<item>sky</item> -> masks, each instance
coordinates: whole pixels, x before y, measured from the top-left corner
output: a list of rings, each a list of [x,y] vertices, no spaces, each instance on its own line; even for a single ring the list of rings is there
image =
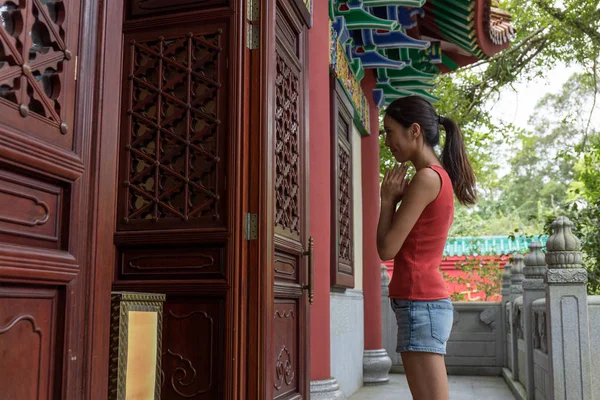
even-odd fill
[[[573,73],[582,71],[582,67],[576,66],[567,67],[563,64],[557,64],[556,67],[549,71],[545,77],[535,80],[531,82],[516,84],[514,89],[508,87],[502,90],[499,100],[493,106],[493,113],[498,120],[503,120],[504,122],[513,123],[517,126],[524,128],[528,128],[528,120],[533,112],[538,101],[546,94],[559,92],[562,86],[569,78]]]
[[[500,122],[513,123],[515,126],[527,129],[532,129],[529,123],[529,119],[534,112],[536,104],[548,93],[559,93],[562,87],[572,74],[578,72],[582,72],[583,68],[577,65],[569,67],[563,64],[557,64],[553,69],[548,71],[546,75],[529,82],[521,82],[509,87],[502,89],[498,100],[490,103],[488,107],[492,110],[493,118]],[[507,161],[512,154],[510,145],[506,144],[500,144],[495,153],[498,159],[500,160],[498,174],[501,178],[510,172],[510,168]],[[596,115],[593,122],[599,120]]]

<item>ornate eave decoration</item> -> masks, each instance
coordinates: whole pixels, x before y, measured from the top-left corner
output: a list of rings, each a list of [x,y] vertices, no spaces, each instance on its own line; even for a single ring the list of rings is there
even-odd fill
[[[361,87],[360,82],[363,76],[364,72],[358,63],[358,59],[352,66],[346,55],[344,47],[338,39],[335,29],[331,26],[329,31],[330,37],[329,39],[330,47],[329,61],[332,74],[336,76],[351,102],[354,108],[354,122],[362,135],[368,135],[370,123],[369,108],[367,99]]]
[[[378,107],[383,107],[397,98],[410,95],[418,95],[434,102],[438,99],[430,93],[437,74],[455,70],[460,67],[491,56],[508,46],[515,33],[510,14],[498,8],[496,0],[329,0],[329,10],[332,29],[331,42],[332,53],[345,55],[343,65],[348,65],[356,81],[360,82],[366,69],[376,69],[377,85],[372,95]],[[339,77],[338,64],[339,60],[332,57],[332,70]],[[344,75],[344,86],[349,93],[354,90],[345,85],[354,81]],[[357,110],[361,110],[359,103],[354,103]],[[356,96],[351,96],[353,101],[357,100]]]

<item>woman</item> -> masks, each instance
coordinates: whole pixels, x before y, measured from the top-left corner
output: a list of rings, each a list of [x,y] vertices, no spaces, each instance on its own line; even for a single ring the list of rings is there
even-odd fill
[[[377,249],[382,260],[394,259],[394,272],[389,288],[389,297],[398,322],[397,350],[401,355],[410,389],[415,400],[444,400],[449,398],[448,385],[444,357],[453,322],[453,307],[443,278],[439,270],[445,244],[454,216],[454,193],[461,204],[472,205],[476,200],[475,179],[459,129],[452,120],[438,115],[432,105],[421,97],[412,96],[397,99],[387,108],[384,120],[385,144],[399,163],[386,172],[381,188],[381,210],[377,234]],[[439,143],[440,135],[439,124],[446,132],[445,143],[440,161],[434,150]],[[409,184],[406,177],[408,161],[415,167],[416,172]]]

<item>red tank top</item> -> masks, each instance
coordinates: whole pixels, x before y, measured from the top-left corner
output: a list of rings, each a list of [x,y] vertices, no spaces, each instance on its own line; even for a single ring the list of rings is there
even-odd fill
[[[449,230],[452,224],[454,216],[454,198],[452,184],[446,171],[441,166],[431,165],[427,167],[437,172],[441,179],[441,189],[435,200],[428,204],[410,232],[399,252],[394,259],[394,270],[392,279],[389,285],[389,297],[393,298],[417,300],[436,300],[448,298],[449,294],[443,276],[439,270]]]

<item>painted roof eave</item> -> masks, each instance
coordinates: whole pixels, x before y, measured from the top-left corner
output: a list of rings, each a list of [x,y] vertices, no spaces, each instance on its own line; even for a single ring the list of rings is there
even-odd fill
[[[515,33],[515,29],[511,22],[510,14],[492,5],[492,0],[466,0],[469,4],[462,0],[430,0],[424,7],[426,12],[425,17],[419,24],[422,29],[436,39],[452,43],[467,51],[479,59],[492,56],[508,47]]]
[[[416,94],[433,101],[438,100],[428,92],[432,89],[432,80],[437,74],[448,72],[489,57],[506,48],[514,35],[510,14],[495,7],[497,2],[490,0],[330,0],[329,9],[335,41],[339,42],[339,49],[332,52],[347,60],[342,64],[332,63],[332,72],[349,83],[347,71],[351,70],[354,80],[360,82],[366,69],[376,69],[377,86],[372,95],[380,108],[398,97]],[[355,98],[357,89],[349,89]],[[337,44],[332,43],[332,48],[338,48]],[[365,112],[360,113],[364,118]]]

